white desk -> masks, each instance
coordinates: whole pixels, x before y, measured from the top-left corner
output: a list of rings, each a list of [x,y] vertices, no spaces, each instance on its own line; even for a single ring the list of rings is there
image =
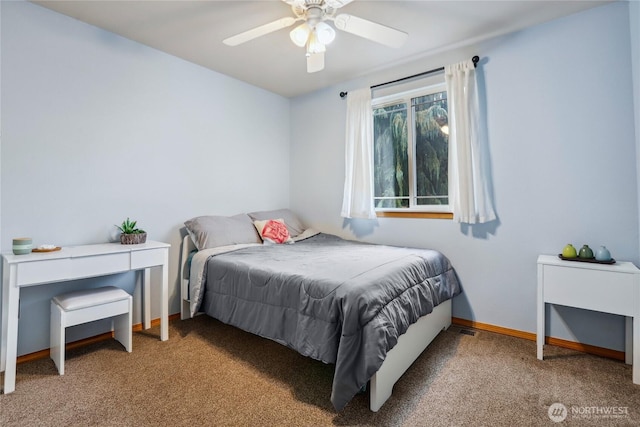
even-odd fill
[[[545,338],[545,304],[549,303],[626,316],[625,331],[625,362],[633,365],[633,383],[640,384],[640,270],[631,262],[617,262],[612,265],[562,260],[553,255],[540,255],[537,262],[538,266],[537,340],[537,358],[543,361],[543,349]]]
[[[135,245],[124,245],[117,243],[64,247],[60,251],[45,253],[34,253],[22,255],[15,255],[11,253],[2,254],[3,262],[2,297],[2,325],[0,371],[4,371],[4,394],[11,393],[15,388],[20,291],[21,287],[44,285],[49,283],[101,276],[136,270],[143,270],[142,281],[143,307],[143,322],[145,330],[150,327],[150,267],[159,267],[162,271],[160,307],[161,334],[160,339],[164,341],[168,339],[168,256],[169,244],[160,242],[148,241],[147,243]]]

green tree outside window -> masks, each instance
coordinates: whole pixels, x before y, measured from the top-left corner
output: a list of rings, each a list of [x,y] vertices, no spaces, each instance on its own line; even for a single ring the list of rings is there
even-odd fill
[[[448,205],[448,131],[447,94],[443,91],[415,97],[408,100],[374,108],[374,195],[376,208],[406,208],[429,205]]]

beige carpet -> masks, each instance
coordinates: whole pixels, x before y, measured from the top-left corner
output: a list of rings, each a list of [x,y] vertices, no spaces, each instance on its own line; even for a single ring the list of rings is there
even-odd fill
[[[545,362],[535,359],[535,342],[484,332],[476,332],[475,336],[463,334],[455,326],[441,333],[398,383],[391,398],[378,413],[369,412],[367,394],[357,395],[342,412],[336,413],[329,402],[333,367],[301,356],[280,345],[230,327],[205,316],[170,323],[170,341],[160,342],[158,327],[134,334],[133,353],[126,353],[117,341],[109,340],[67,352],[64,376],[58,376],[53,362],[47,358],[18,365],[16,392],[0,396],[0,426],[323,426],[327,425],[392,426],[461,426],[640,425],[640,386],[631,383],[631,367],[620,362],[547,346]],[[549,407],[557,402],[566,408],[564,421],[557,425],[548,415]]]

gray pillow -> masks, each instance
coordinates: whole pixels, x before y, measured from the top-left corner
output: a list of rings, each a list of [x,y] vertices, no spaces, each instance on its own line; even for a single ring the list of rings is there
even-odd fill
[[[295,237],[305,231],[305,228],[294,213],[288,209],[277,209],[279,210],[262,211],[252,212],[247,215],[253,220],[283,219],[291,237]]]
[[[254,226],[252,220],[247,214],[239,214],[230,217],[220,216],[201,216],[190,219],[184,223],[191,238],[198,250],[200,250],[235,244],[256,243],[263,243]]]

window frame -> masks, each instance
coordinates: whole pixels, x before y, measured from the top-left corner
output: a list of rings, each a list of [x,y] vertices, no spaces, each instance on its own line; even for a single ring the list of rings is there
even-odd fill
[[[377,108],[404,103],[407,105],[407,134],[410,141],[408,145],[408,162],[410,189],[409,194],[409,207],[405,208],[375,207],[375,212],[378,217],[404,217],[453,219],[453,209],[450,198],[451,192],[451,181],[449,168],[447,171],[449,177],[448,182],[449,186],[447,196],[450,202],[445,205],[419,205],[414,203],[414,199],[417,200],[417,187],[415,165],[415,151],[416,147],[415,132],[415,116],[411,102],[412,98],[429,95],[442,92],[447,92],[446,83],[442,81],[437,83],[378,97],[372,99],[372,108],[371,115]],[[373,157],[371,160],[373,166]]]

